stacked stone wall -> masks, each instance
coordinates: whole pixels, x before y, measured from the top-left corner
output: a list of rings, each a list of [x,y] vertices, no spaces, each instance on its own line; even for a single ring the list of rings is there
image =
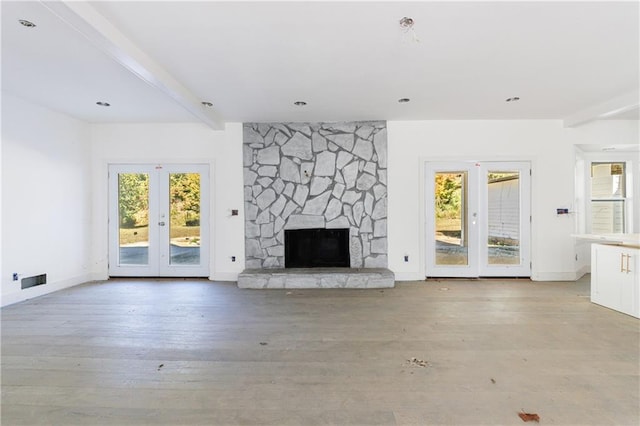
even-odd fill
[[[245,260],[247,269],[284,268],[284,229],[345,228],[350,230],[350,262],[352,268],[386,268],[388,264],[387,255],[387,138],[386,121],[370,122],[320,123],[244,123],[243,128],[243,151],[245,218]]]

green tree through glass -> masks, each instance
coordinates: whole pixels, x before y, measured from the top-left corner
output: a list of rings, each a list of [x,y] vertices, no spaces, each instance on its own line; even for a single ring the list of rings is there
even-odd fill
[[[148,200],[149,180],[147,174],[124,173],[119,175],[119,208],[120,226],[124,228],[132,228],[138,226],[148,225]]]

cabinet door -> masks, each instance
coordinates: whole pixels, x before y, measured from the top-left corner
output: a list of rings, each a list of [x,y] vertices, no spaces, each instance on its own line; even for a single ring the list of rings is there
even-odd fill
[[[635,317],[640,317],[640,313],[639,309],[640,305],[639,280],[638,268],[640,256],[638,255],[640,251],[634,250],[626,249],[622,251],[624,267],[625,272],[622,273],[620,288],[621,294],[621,306],[620,311]]]
[[[640,317],[640,274],[638,273],[640,264],[640,250],[628,247],[620,246],[592,244],[592,253],[591,301],[601,305],[635,317]]]
[[[620,310],[621,306],[621,293],[623,274],[621,270],[624,266],[621,260],[621,254],[618,248],[604,245],[592,244],[592,267],[591,300],[593,302],[612,309]]]

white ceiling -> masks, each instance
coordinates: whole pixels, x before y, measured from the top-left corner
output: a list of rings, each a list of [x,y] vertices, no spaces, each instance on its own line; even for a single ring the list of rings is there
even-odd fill
[[[223,121],[314,121],[465,119],[562,119],[628,94],[636,97],[639,89],[639,2],[244,2],[118,1],[85,3],[79,18],[69,19],[57,10],[79,7],[73,2],[2,2],[2,90],[90,122],[198,121],[192,110],[200,100],[210,101]],[[405,16],[413,18],[417,43],[400,29],[399,20]],[[142,78],[131,72],[130,61],[149,59]],[[129,44],[128,56],[106,52],[103,40],[117,48]],[[637,100],[635,105],[610,118],[638,118]],[[35,28],[22,27],[17,21],[24,18],[37,24]],[[108,101],[112,107],[97,107],[95,101]],[[292,105],[298,99],[309,103],[305,108]],[[506,103],[505,98],[520,96],[519,102]],[[104,17],[112,28],[98,25]],[[412,99],[408,104],[396,102],[405,97]]]

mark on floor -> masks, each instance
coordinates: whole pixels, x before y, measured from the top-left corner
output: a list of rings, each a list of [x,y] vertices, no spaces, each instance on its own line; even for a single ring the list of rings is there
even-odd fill
[[[413,357],[408,360],[407,360],[409,364],[425,368],[426,366],[427,368],[430,364],[428,362],[428,361],[418,359],[414,357]]]
[[[532,413],[527,413],[523,411],[517,414],[523,420],[523,422],[529,422],[533,421],[538,422],[540,421],[540,418],[538,414]]]

